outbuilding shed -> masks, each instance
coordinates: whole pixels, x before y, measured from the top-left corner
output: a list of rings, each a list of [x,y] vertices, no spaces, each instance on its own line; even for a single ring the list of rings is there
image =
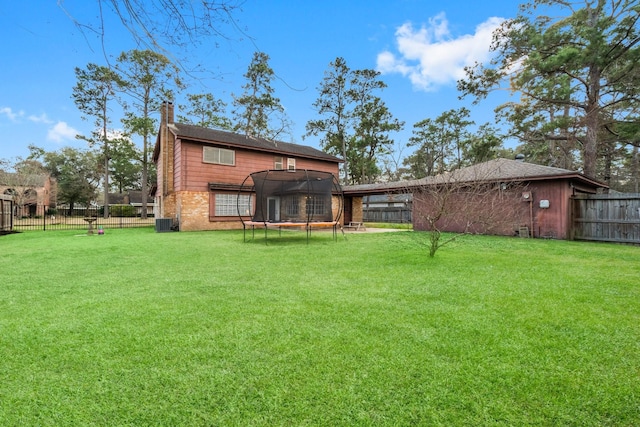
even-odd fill
[[[497,159],[460,169],[449,173],[417,180],[350,186],[344,186],[345,202],[345,221],[357,221],[362,219],[357,216],[362,214],[362,197],[366,195],[396,193],[413,193],[412,219],[414,230],[425,230],[427,226],[422,213],[429,208],[429,197],[415,197],[420,193],[424,194],[434,187],[455,184],[460,188],[481,184],[494,187],[496,195],[509,193],[510,197],[501,198],[485,196],[476,202],[477,210],[485,209],[488,204],[503,203],[515,204],[512,209],[504,209],[514,216],[510,224],[493,231],[492,234],[509,235],[517,234],[525,228],[531,237],[544,237],[566,239],[571,238],[572,197],[581,194],[595,194],[607,189],[607,185],[578,172],[565,169],[538,165],[518,160]],[[442,231],[461,232],[461,222],[454,219]],[[456,217],[455,206],[448,215]],[[457,204],[464,197],[461,192]]]

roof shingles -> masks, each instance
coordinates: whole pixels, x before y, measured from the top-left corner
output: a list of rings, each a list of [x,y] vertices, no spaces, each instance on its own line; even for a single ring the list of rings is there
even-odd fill
[[[359,192],[390,191],[428,185],[458,182],[501,181],[535,180],[565,177],[571,177],[587,181],[601,187],[606,187],[606,185],[591,179],[575,171],[559,168],[540,165],[514,160],[499,158],[453,171],[438,175],[410,181],[347,186],[343,187],[345,192]]]

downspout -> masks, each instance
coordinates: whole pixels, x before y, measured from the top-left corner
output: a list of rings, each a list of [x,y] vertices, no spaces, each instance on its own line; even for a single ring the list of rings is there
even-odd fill
[[[535,237],[534,228],[533,209],[533,192],[532,194],[530,202],[529,200],[530,214],[530,222],[531,238],[533,238]]]

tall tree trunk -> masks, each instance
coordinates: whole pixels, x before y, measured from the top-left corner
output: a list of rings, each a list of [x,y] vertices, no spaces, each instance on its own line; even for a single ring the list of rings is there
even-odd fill
[[[634,184],[634,192],[636,193],[640,192],[639,184],[640,182],[640,173],[639,169],[640,163],[640,158],[638,146],[634,146],[632,153],[631,167],[632,181]]]
[[[104,199],[103,218],[109,218],[109,155],[107,133],[107,120],[106,113],[103,117],[103,123],[104,153],[104,166],[105,170],[104,175]]]
[[[343,156],[344,164],[343,162],[344,176],[344,182],[345,186],[350,184],[349,175],[349,164],[347,154],[347,148],[345,139],[344,135],[342,131],[340,131],[339,137],[341,141]]]
[[[148,160],[147,149],[148,143],[146,134],[143,139],[143,151],[144,149],[143,158],[142,181],[141,189],[142,205],[141,218],[146,220],[147,216],[147,209],[148,187],[147,183],[148,179]]]
[[[600,89],[600,81],[601,73],[599,68],[595,65],[591,65],[589,73],[589,78],[586,105],[586,115],[585,119],[586,133],[583,143],[583,171],[585,175],[592,178],[596,178],[596,171],[598,144],[598,136],[600,124],[599,111]]]
[[[143,161],[142,176],[141,195],[142,199],[141,204],[142,208],[141,215],[142,220],[147,218],[147,209],[148,187],[148,132],[145,130],[143,138]],[[145,101],[144,110],[144,116],[146,119],[149,115],[148,107],[148,103]]]
[[[611,182],[611,172],[613,160],[613,151],[614,147],[612,141],[606,144],[603,156],[602,155],[603,165],[603,181],[609,186]]]

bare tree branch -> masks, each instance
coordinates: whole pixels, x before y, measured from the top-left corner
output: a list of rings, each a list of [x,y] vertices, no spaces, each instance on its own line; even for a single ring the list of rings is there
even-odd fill
[[[525,185],[514,181],[502,182],[494,178],[496,170],[491,170],[491,162],[474,166],[415,181],[409,182],[405,191],[413,193],[413,205],[414,227],[419,230],[425,230],[429,237],[428,244],[429,256],[434,257],[438,249],[454,241],[459,237],[466,234],[513,234],[519,228],[521,219],[526,216],[526,205],[521,198]],[[449,233],[443,238],[445,232]]]
[[[57,0],[57,5],[79,30],[91,48],[89,33],[95,34],[99,39],[104,56],[108,64],[108,58],[106,42],[110,34],[117,32],[117,28],[108,28],[109,19],[112,13],[118,22],[130,35],[139,48],[151,50],[169,57],[185,71],[190,71],[186,65],[188,61],[188,54],[192,49],[214,39],[217,46],[218,40],[232,40],[232,34],[239,34],[244,37],[248,37],[241,29],[233,15],[240,10],[244,0],[94,0],[96,5],[96,19],[92,21],[79,20],[75,12],[65,6],[65,0]]]

